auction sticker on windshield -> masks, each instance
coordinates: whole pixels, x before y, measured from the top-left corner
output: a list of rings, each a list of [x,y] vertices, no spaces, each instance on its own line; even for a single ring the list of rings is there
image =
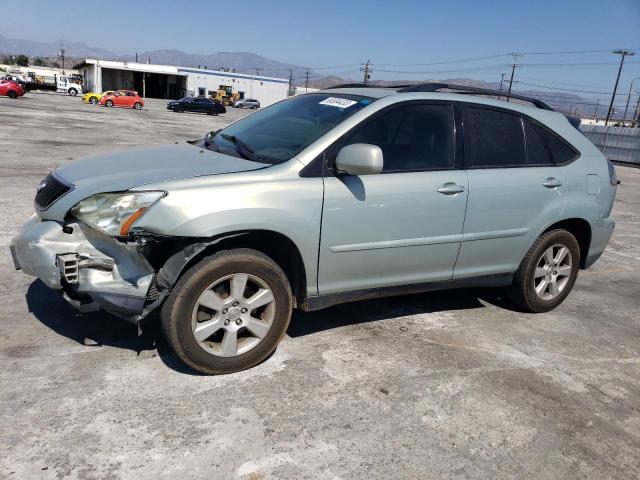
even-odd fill
[[[330,97],[322,101],[318,104],[332,106],[340,108],[347,108],[357,103],[357,102],[349,99],[334,97]]]

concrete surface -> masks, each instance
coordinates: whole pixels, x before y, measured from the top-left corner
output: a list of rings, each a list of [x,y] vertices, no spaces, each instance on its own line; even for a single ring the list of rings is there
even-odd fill
[[[223,377],[198,376],[184,368],[168,350],[155,327],[138,337],[134,326],[104,314],[78,316],[58,295],[13,269],[8,252],[9,239],[31,213],[36,184],[51,168],[93,152],[193,138],[247,112],[233,111],[221,118],[166,112],[162,101],[150,101],[145,111],[113,110],[81,104],[78,98],[32,93],[14,102],[0,97],[0,292],[0,478],[45,478],[400,479],[449,478],[639,478],[640,470],[640,170],[617,167],[622,183],[615,206],[618,225],[608,250],[593,268],[580,274],[575,289],[564,304],[551,314],[531,315],[513,311],[494,290],[467,290],[409,296],[344,305],[311,314],[296,314],[286,338],[271,359],[248,371]]]

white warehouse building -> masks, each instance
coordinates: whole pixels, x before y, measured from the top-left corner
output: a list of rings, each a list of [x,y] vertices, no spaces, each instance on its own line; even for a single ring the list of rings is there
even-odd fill
[[[75,67],[83,77],[86,90],[98,92],[109,90],[126,89],[135,90],[142,96],[150,98],[178,99],[186,96],[214,96],[218,89],[231,87],[232,91],[240,94],[240,98],[256,98],[264,107],[286,98],[289,94],[289,79],[189,67],[91,59],[87,59]]]

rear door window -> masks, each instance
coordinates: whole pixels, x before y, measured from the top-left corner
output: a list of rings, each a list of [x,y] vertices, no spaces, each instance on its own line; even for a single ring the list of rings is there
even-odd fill
[[[526,160],[524,136],[521,119],[519,115],[486,108],[465,106],[463,110],[463,123],[465,168],[495,168],[525,166]]]

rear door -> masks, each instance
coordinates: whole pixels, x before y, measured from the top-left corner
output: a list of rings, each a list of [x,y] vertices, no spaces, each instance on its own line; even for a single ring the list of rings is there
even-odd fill
[[[566,197],[566,174],[561,166],[556,165],[534,121],[509,110],[467,104],[462,107],[465,167],[469,180],[469,196],[460,252],[454,271],[454,278],[514,272],[528,249],[543,229],[562,213]]]
[[[354,176],[326,176],[325,183],[318,279],[320,294],[411,284],[451,279],[456,258],[458,254],[467,198],[467,175],[455,164],[456,152],[453,105],[446,103],[420,103],[412,102],[383,111],[356,127],[327,151],[328,163],[332,165],[340,148],[355,143],[365,143],[379,146],[383,152],[384,169],[382,174]]]

